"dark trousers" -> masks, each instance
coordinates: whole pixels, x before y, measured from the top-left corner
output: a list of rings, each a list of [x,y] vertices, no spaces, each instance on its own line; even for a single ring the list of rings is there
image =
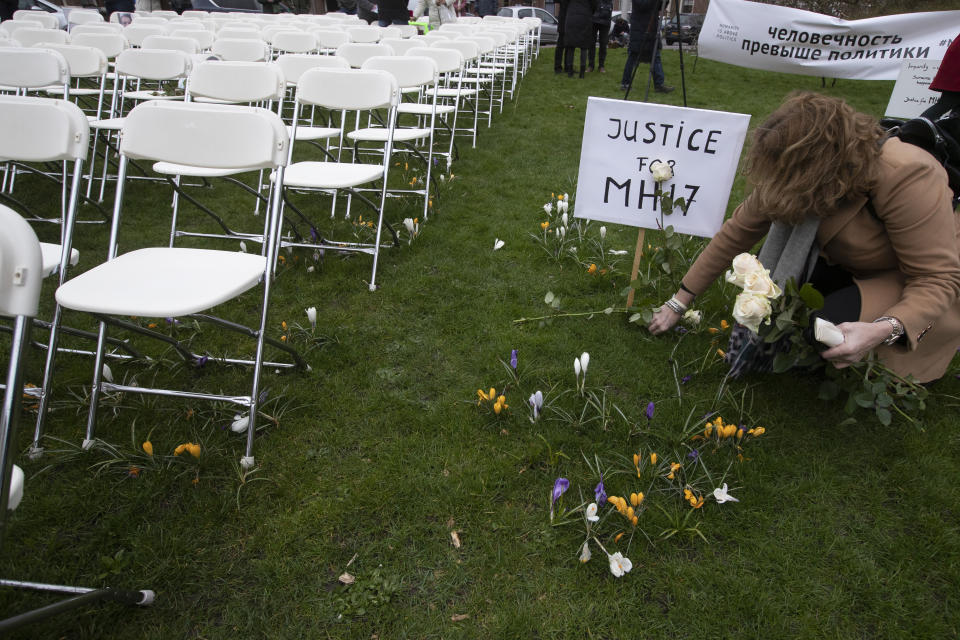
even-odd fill
[[[608,24],[603,24],[593,23],[594,32],[593,41],[594,43],[589,52],[589,68],[594,69],[595,55],[598,42],[599,44],[599,67],[604,67],[606,58],[610,29]]]
[[[564,69],[568,74],[572,74],[574,71],[573,66],[574,52],[577,47],[564,47]],[[587,48],[580,48],[580,65],[579,69],[581,74],[585,71],[587,58]]]

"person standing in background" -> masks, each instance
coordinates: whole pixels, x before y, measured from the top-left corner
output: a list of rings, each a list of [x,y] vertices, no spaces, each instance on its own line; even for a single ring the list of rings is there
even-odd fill
[[[675,88],[665,85],[665,78],[660,53],[659,30],[659,13],[662,8],[662,0],[634,0],[632,8],[630,28],[629,51],[621,82],[621,89],[628,90],[632,84],[634,70],[639,62],[649,63],[655,91],[659,93],[669,93]]]
[[[591,0],[569,0],[564,23],[564,69],[569,77],[573,77],[574,73],[573,63],[574,49],[580,48],[579,78],[583,78],[586,70],[587,53],[592,47],[594,34],[593,17],[595,6]]]
[[[405,0],[380,0],[378,4],[379,16],[378,24],[382,27],[393,25],[404,25],[409,23],[409,14]]]
[[[593,72],[595,68],[594,64],[597,45],[599,43],[599,71],[605,74],[605,63],[612,16],[613,4],[612,0],[598,0],[596,10],[593,15],[593,44],[590,49],[588,71]]]
[[[477,5],[477,14],[481,17],[488,15],[496,15],[499,10],[499,4],[498,0],[477,0],[476,7]]]

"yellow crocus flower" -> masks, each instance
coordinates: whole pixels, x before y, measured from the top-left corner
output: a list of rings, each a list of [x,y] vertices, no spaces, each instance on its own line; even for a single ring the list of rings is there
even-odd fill
[[[148,454],[148,455],[153,456],[153,446],[151,442],[149,441],[145,441],[142,445],[143,450]]]
[[[651,465],[656,465],[657,463],[658,458],[657,453],[653,452],[650,455],[650,459]]]

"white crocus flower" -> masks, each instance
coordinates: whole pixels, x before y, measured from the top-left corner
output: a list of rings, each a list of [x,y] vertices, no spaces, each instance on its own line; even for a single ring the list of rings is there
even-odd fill
[[[403,220],[403,223],[407,230],[411,235],[414,233],[414,222],[412,218],[408,217]]]
[[[714,497],[719,504],[722,504],[729,501],[732,502],[739,502],[739,500],[728,493],[728,486],[725,482],[720,488],[715,488],[713,492]]]
[[[553,206],[552,201],[551,203],[547,203],[543,205],[543,208],[545,212],[548,216],[552,215],[553,211]]]
[[[568,225],[568,213],[564,212],[561,217],[561,223],[563,227],[569,226]]]
[[[627,558],[623,556],[621,552],[616,553],[608,556],[609,560],[611,573],[616,577],[621,577],[632,569],[632,562]]]
[[[581,563],[585,563],[589,561],[592,556],[588,541],[585,541],[582,547],[579,559]]]
[[[606,234],[606,230],[607,231],[605,226],[601,226],[599,230],[599,232],[601,240],[605,239]]]
[[[588,352],[583,352],[580,357],[580,361],[583,373],[585,375],[587,371],[588,365],[590,360],[590,356]]]
[[[692,326],[697,326],[700,324],[702,317],[701,310],[689,309],[683,315],[682,319]]]
[[[596,522],[599,520],[599,516],[597,515],[598,507],[596,503],[590,503],[586,509],[585,515],[586,519],[590,522]]]
[[[543,396],[542,392],[538,390],[528,398],[528,403],[530,404],[532,411],[532,416],[531,421],[534,422],[538,419],[543,406]]]
[[[629,254],[628,253],[628,251],[624,250],[619,250],[611,249],[607,252],[611,255],[620,256]]]
[[[316,327],[317,317],[317,311],[316,307],[310,307],[305,310],[308,320],[313,331]]]
[[[102,374],[103,372],[103,379],[110,383],[113,383],[114,379],[112,371],[107,363],[103,363]]]
[[[498,238],[496,238],[495,241],[494,247],[494,251],[501,249],[505,244],[506,243]]]
[[[579,379],[581,372],[581,365],[580,360],[579,358],[575,358],[574,366],[575,374],[576,378]]]
[[[239,414],[235,416],[234,420],[231,425],[231,431],[238,433],[242,432],[247,430],[249,422],[249,415],[239,415]]]
[[[247,251],[247,247],[245,242],[244,241],[240,241],[240,251],[244,253],[248,252]]]

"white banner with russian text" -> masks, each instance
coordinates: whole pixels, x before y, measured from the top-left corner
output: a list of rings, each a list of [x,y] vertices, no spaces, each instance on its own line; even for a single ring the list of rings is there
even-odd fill
[[[960,11],[940,11],[891,15],[850,21],[802,10],[744,0],[711,0],[699,38],[699,56],[747,68],[832,78],[875,80],[896,80],[904,61],[911,59],[942,59],[949,44],[960,33]]]

